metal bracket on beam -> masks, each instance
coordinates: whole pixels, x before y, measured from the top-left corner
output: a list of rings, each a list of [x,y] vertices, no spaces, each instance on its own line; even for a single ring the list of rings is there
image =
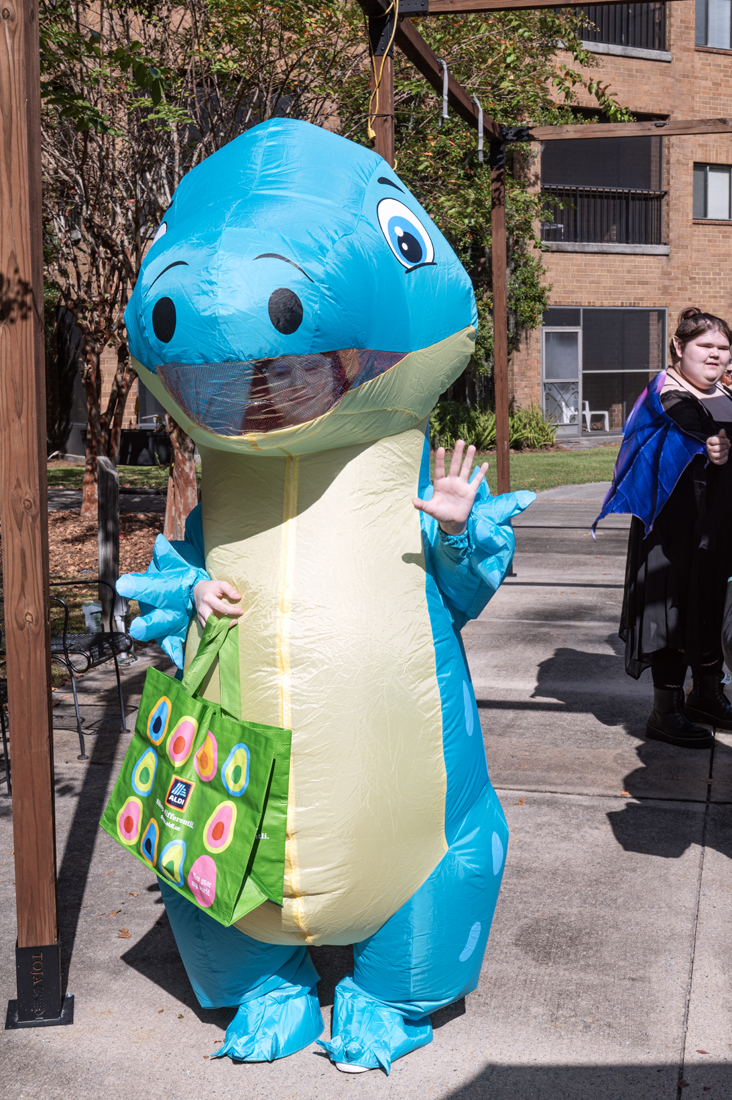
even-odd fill
[[[501,125],[500,127],[502,142],[530,142],[532,139],[529,126],[521,125],[509,126]]]
[[[394,24],[393,12],[385,16],[370,16],[368,20],[368,26],[372,57],[383,57],[386,53],[393,36]],[[393,42],[388,51],[388,56],[393,58]]]
[[[415,14],[429,14],[429,0],[399,0],[399,16]]]

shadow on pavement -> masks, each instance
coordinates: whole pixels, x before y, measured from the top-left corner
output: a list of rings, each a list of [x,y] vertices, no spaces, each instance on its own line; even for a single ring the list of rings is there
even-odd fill
[[[148,892],[158,894],[156,904],[160,905],[160,913],[156,922],[139,941],[121,956],[123,962],[190,1009],[200,1021],[216,1025],[224,1031],[235,1013],[235,1008],[204,1009],[200,1006],[191,985],[181,959],[175,939],[160,896],[158,882],[148,885]]]
[[[532,697],[541,707],[545,699],[557,700],[566,712],[591,714],[597,722],[609,727],[622,727],[629,736],[643,740],[635,748],[640,766],[624,776],[624,789],[629,796],[639,800],[607,815],[618,843],[627,851],[674,859],[680,858],[691,845],[699,842],[699,822],[698,807],[706,804],[708,785],[714,776],[724,775],[732,765],[732,748],[721,741],[716,741],[713,754],[708,750],[689,750],[645,739],[646,720],[653,706],[650,673],[643,675],[648,698],[629,695],[622,690],[626,676],[623,662],[624,644],[614,633],[605,639],[616,655],[588,652],[567,647],[558,649],[539,665],[536,688]],[[706,842],[732,859],[732,833],[716,831]],[[695,791],[689,792],[691,768],[698,772]],[[588,684],[598,684],[595,692],[588,690]],[[577,683],[585,686],[581,692],[577,690]],[[663,805],[665,799],[676,805]]]
[[[674,1100],[678,1097],[688,1100],[698,1097],[730,1095],[729,1088],[732,1083],[732,1065],[710,1061],[702,1066],[695,1065],[684,1070],[684,1076],[680,1077],[678,1064],[579,1066],[546,1065],[536,1066],[517,1065],[488,1067],[470,1081],[442,1095],[444,1100],[496,1100],[509,1097],[518,1100]]]
[[[58,912],[62,972],[65,991],[82,906],[101,818],[109,795],[109,789],[117,747],[122,738],[129,739],[132,733],[122,733],[118,723],[111,730],[94,734],[88,763],[85,767],[83,779],[79,792],[75,783],[56,780],[56,799],[76,798],[76,806],[66,842],[57,882]],[[141,692],[147,668],[143,667],[126,675],[123,681],[123,692],[126,697]],[[100,688],[96,694],[102,697],[102,706],[115,710],[118,706],[116,681],[112,678],[109,688]],[[128,730],[132,725],[132,717],[128,716]],[[79,700],[83,708],[83,694]]]

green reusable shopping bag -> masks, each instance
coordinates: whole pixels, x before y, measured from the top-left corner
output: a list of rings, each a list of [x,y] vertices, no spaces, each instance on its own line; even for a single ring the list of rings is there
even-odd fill
[[[224,925],[232,924],[267,899],[282,905],[291,731],[239,720],[221,706],[197,695],[218,657],[222,684],[227,683],[226,702],[234,708],[233,684],[238,688],[237,625],[210,615],[193,661],[180,682],[153,668],[148,670],[133,738],[101,823],[108,833],[180,893]]]

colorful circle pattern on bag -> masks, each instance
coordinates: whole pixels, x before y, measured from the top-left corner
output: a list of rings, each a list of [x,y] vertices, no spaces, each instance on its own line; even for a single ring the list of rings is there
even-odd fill
[[[187,879],[189,888],[197,903],[204,908],[210,907],[214,903],[216,892],[216,880],[217,874],[215,861],[209,856],[203,855],[195,860],[191,868]]]
[[[186,853],[186,842],[177,838],[165,845],[160,855],[159,866],[164,875],[175,885],[181,888],[184,884],[183,867]]]
[[[221,770],[221,780],[228,793],[235,797],[242,797],[249,783],[249,765],[250,755],[249,748],[242,742],[233,747],[226,761]]]
[[[229,845],[233,837],[237,813],[236,805],[230,801],[223,801],[216,809],[206,824],[203,835],[203,842],[207,851],[214,854],[223,852]]]
[[[132,845],[137,841],[140,833],[143,808],[140,799],[130,795],[126,800],[116,817],[118,835],[123,844]]]
[[[167,748],[168,754],[172,762],[176,765],[184,764],[192,752],[194,742],[198,727],[197,721],[188,715],[179,720],[168,739]]]
[[[151,712],[148,719],[147,726],[147,735],[150,741],[155,745],[159,745],[165,737],[171,712],[171,703],[167,696],[163,696],[157,703]]]
[[[153,748],[148,747],[133,768],[131,779],[131,784],[136,794],[146,797],[151,791],[154,781],[158,762],[158,758]]]
[[[157,823],[154,818],[151,818],[144,832],[140,846],[140,851],[143,858],[151,867],[154,867],[157,857],[157,852],[159,840],[159,829]]]
[[[197,774],[203,781],[207,782],[213,779],[217,773],[218,755],[216,738],[209,730],[203,744],[194,757],[194,767]]]

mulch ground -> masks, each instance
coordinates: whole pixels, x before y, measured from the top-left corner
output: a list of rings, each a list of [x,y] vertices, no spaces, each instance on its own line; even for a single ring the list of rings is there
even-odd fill
[[[69,579],[98,574],[97,520],[82,519],[76,510],[49,512],[49,556],[50,574],[55,579]],[[130,572],[145,572],[150,562],[157,533],[162,533],[164,516],[154,513],[120,513],[120,574]]]

